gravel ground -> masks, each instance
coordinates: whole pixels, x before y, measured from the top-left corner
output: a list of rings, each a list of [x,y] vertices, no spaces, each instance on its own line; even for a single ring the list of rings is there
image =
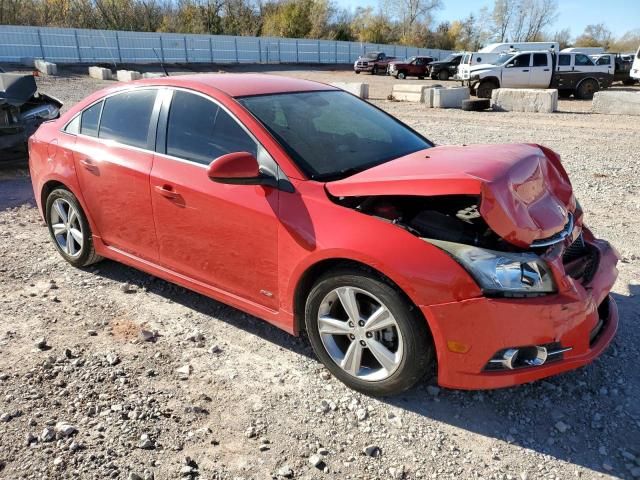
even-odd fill
[[[639,125],[638,118],[586,114],[591,102],[561,101],[561,113],[547,115],[431,110],[419,105],[383,101],[395,79],[362,75],[356,78],[371,82],[374,102],[439,143],[537,142],[550,146],[561,154],[592,230],[616,244],[623,258],[614,296],[620,308],[621,326],[614,343],[601,358],[586,368],[537,383],[499,391],[469,392],[439,389],[431,378],[405,394],[387,399],[372,399],[345,388],[318,363],[305,339],[296,339],[259,320],[224,305],[108,260],[85,270],[73,269],[57,255],[34,205],[27,171],[15,168],[0,170],[0,478],[241,479],[295,478],[374,479],[462,478],[495,479],[640,478],[640,367],[639,362],[640,274]],[[109,82],[98,82],[64,69],[62,77],[39,79],[40,89],[70,105]],[[330,81],[355,80],[351,72],[283,69],[273,72]]]

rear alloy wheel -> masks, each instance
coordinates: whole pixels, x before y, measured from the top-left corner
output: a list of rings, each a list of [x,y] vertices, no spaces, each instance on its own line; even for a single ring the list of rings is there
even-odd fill
[[[59,252],[68,262],[77,267],[87,266],[102,259],[95,251],[91,231],[87,219],[76,198],[72,193],[64,189],[56,189],[51,192],[47,198],[46,205],[46,217],[49,232]]]
[[[599,90],[599,85],[597,81],[593,79],[587,79],[580,83],[577,89],[576,93],[576,97],[580,99],[587,100],[591,100],[596,92]]]
[[[441,70],[438,74],[438,79],[442,81],[446,81],[449,80],[450,76],[449,71],[447,70]]]
[[[422,319],[418,318],[401,295],[392,287],[366,272],[355,269],[345,269],[323,277],[318,282],[309,295],[306,308],[306,325],[309,338],[316,354],[329,370],[339,379],[353,389],[372,395],[384,395],[398,393],[414,385],[427,371],[433,357],[433,352],[427,328]]]

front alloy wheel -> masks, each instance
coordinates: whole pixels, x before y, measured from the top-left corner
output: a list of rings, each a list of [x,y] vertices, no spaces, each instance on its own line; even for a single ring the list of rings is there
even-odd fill
[[[433,349],[427,325],[423,318],[417,314],[402,293],[372,273],[355,268],[346,268],[326,274],[320,278],[309,294],[305,314],[307,333],[316,354],[329,370],[339,379],[353,389],[372,395],[385,395],[398,393],[411,387],[428,372],[433,356]]]
[[[403,353],[403,342],[397,323],[388,308],[378,299],[368,292],[355,287],[345,286],[330,291],[321,302],[318,314],[318,328],[323,345],[333,361],[349,374],[357,378],[368,380],[384,380],[394,373],[399,366]]]

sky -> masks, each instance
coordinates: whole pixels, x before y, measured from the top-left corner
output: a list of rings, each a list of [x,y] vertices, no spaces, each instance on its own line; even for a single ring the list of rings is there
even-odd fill
[[[553,31],[569,28],[573,37],[579,35],[587,25],[592,24],[605,23],[617,38],[634,29],[640,29],[640,0],[608,0],[604,2],[600,0],[558,0],[558,16],[555,23],[549,29]],[[477,13],[482,7],[487,6],[490,10],[494,4],[493,0],[442,0],[443,8],[438,11],[435,16],[436,23],[447,20],[451,21],[464,18],[470,13]],[[379,0],[335,0],[339,7],[350,8],[371,6],[377,8]]]

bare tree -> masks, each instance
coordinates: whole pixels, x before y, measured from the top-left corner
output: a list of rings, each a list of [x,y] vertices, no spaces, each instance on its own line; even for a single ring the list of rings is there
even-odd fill
[[[433,12],[442,6],[442,0],[386,0],[387,11],[394,12],[399,22],[401,41],[409,38],[418,25],[430,25]]]
[[[582,34],[576,38],[576,46],[581,47],[602,47],[608,50],[614,40],[611,32],[602,22],[601,24],[591,25],[587,25],[587,26]]]
[[[502,42],[506,41],[508,31],[511,25],[516,9],[516,2],[512,0],[496,0],[494,6],[492,13],[492,18],[495,28],[495,36],[497,41]]]

